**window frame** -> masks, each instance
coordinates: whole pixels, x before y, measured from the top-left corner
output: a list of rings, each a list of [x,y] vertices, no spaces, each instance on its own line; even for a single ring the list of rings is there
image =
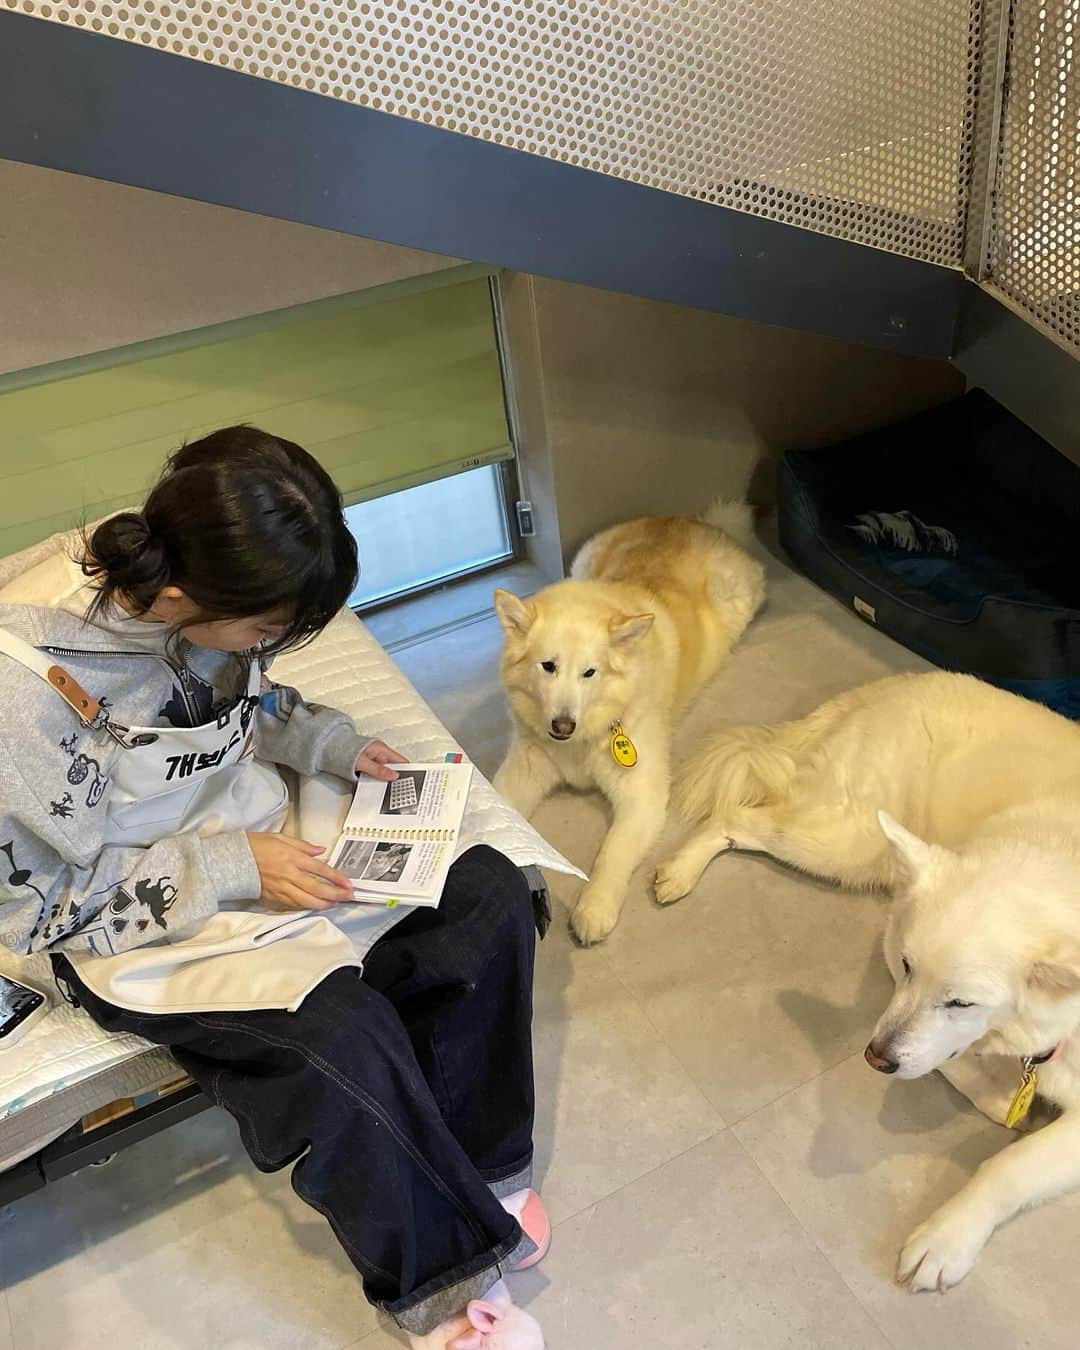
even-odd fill
[[[527,551],[520,530],[516,506],[523,493],[520,466],[520,419],[515,396],[512,367],[508,348],[503,300],[500,287],[500,270],[488,272],[491,312],[509,442],[514,456],[489,466],[497,470],[509,546],[509,551],[497,559],[454,572],[438,580],[419,583],[379,598],[353,606],[352,611],[359,616],[372,615],[421,596],[430,594],[511,566],[521,561]]]

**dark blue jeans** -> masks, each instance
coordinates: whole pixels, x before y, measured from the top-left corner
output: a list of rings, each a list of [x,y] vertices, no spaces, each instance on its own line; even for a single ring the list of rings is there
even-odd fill
[[[86,989],[63,958],[56,959],[57,972],[97,1023],[108,1031],[133,1032],[166,1047],[212,1099],[235,1116],[247,1151],[258,1168],[270,1172],[291,1164],[295,1192],[325,1216],[361,1276],[366,1296],[409,1330],[423,1335],[487,1290],[503,1270],[535,1249],[496,1198],[529,1185],[534,1101],[530,1032],[535,935],[532,897],[522,874],[506,858],[487,847],[475,847],[453,865],[440,907],[413,911],[369,952],[361,979],[355,969],[337,970],[310,993],[298,1011],[142,1015],[105,1004]]]

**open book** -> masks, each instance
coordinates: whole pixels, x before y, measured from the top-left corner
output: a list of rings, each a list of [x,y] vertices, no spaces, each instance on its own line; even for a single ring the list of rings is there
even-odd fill
[[[369,903],[437,906],[454,857],[472,776],[472,766],[454,754],[441,763],[413,763],[394,765],[399,775],[391,784],[361,776],[341,833],[330,854],[329,864],[352,879],[357,900]]]

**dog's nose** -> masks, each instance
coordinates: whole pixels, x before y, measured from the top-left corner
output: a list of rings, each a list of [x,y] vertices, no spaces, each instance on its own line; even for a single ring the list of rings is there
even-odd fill
[[[896,1072],[899,1066],[897,1061],[888,1058],[877,1051],[872,1041],[865,1049],[864,1056],[869,1066],[882,1073],[891,1074]]]
[[[552,719],[551,726],[551,734],[558,739],[568,739],[574,732],[576,728],[576,722],[573,718],[564,715]]]

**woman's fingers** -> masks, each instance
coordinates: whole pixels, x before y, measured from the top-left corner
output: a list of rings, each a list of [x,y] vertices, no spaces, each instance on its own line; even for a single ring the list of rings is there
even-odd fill
[[[338,900],[327,900],[311,894],[294,883],[283,883],[280,888],[278,898],[280,902],[295,908],[307,910],[324,910],[334,907]]]
[[[407,757],[384,743],[380,742],[368,747],[365,753],[380,763],[408,763]]]
[[[297,858],[296,865],[300,871],[320,876],[342,890],[352,894],[353,888],[351,881],[343,873],[332,868],[326,862],[319,860],[327,851],[323,846],[282,836],[283,840],[287,838],[301,856]]]
[[[296,851],[308,856],[316,856],[325,852],[324,846],[284,834],[280,834],[276,836],[283,844]]]
[[[396,780],[399,775],[396,770],[373,759],[369,758],[365,755],[360,757],[355,766],[355,772],[380,781],[389,782]]]
[[[381,741],[373,741],[365,748],[356,761],[355,771],[381,781],[394,781],[398,775],[391,765],[408,762],[407,757]]]
[[[283,834],[252,833],[248,836],[262,880],[264,897],[277,903],[305,909],[323,909],[354,900],[354,889],[348,878],[320,859],[327,852],[322,846]]]
[[[332,889],[346,892],[351,897],[354,889],[352,883],[344,874],[313,858],[308,857],[298,864],[301,871],[308,875],[320,878]]]

